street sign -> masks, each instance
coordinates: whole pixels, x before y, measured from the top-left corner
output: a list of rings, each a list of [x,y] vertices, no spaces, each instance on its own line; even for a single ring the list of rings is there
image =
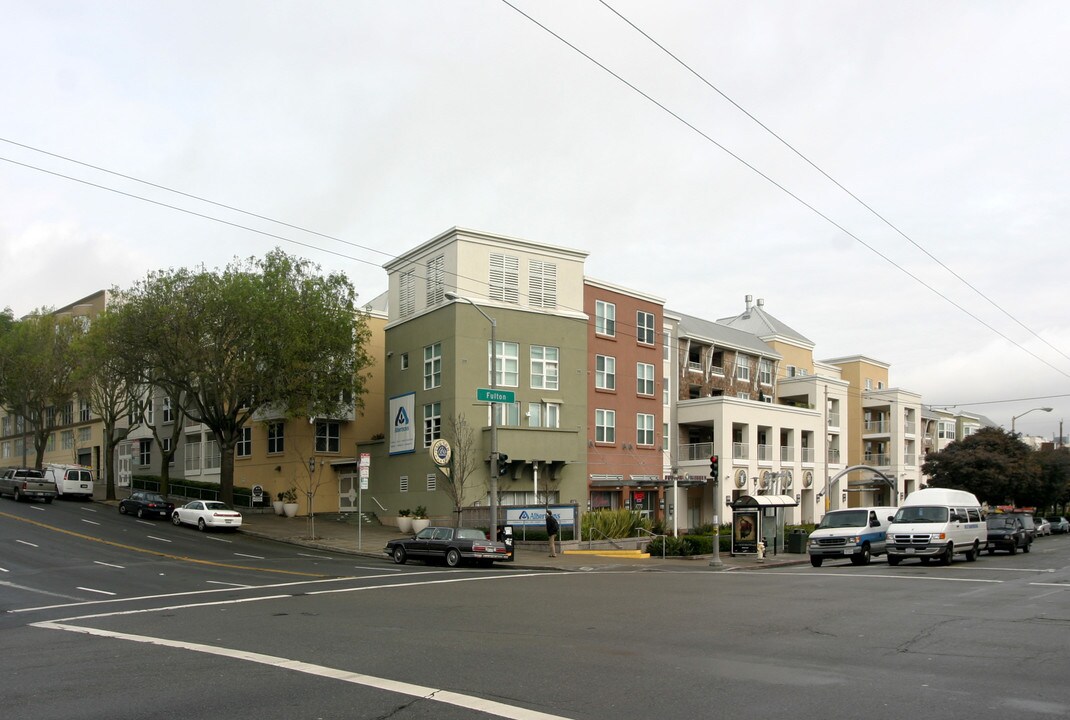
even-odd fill
[[[477,400],[485,402],[506,403],[515,403],[515,392],[505,390],[482,388],[477,388]]]

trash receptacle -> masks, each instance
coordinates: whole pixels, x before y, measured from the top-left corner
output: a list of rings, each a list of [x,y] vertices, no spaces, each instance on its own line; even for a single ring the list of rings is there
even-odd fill
[[[787,552],[789,553],[804,554],[806,551],[806,544],[807,534],[800,530],[794,530],[788,535]]]

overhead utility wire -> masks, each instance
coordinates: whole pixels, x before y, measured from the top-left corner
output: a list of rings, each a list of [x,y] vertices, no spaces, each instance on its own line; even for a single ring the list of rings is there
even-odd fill
[[[507,0],[500,0],[506,5],[644,98],[740,163],[822,219],[848,236],[927,289],[1002,338],[1025,352],[1064,377],[1070,378],[1070,374],[1054,365],[1006,335],[911,272],[869,244],[808,202],[701,130],[696,126],[552,30],[518,8]]]
[[[115,176],[222,208],[303,232],[348,245],[360,249],[380,254],[389,257],[393,257],[389,253],[306,228],[295,225],[219,202],[145,180],[35,147],[6,138],[0,137],[0,142],[6,143]]]
[[[952,408],[979,405],[986,405],[1037,401],[1051,399],[1065,398],[1070,397],[1070,394],[1055,394],[1057,395],[1040,396],[1025,398],[999,400],[983,402],[974,402],[951,404],[931,404],[930,407],[937,408]]]
[[[72,181],[177,211],[269,237],[365,264],[371,265],[378,268],[378,264],[342,253],[323,248],[273,233],[212,216],[114,188],[109,187],[86,180],[0,156],[0,160],[29,169],[34,170]]]
[[[603,0],[599,0],[605,7],[647,39],[698,79],[762,128],[806,163],[867,210],[873,215],[956,278],[966,286],[1029,333],[1066,359],[1070,360],[1070,356],[1049,342],[931,253],[866,202],[831,176],[781,136],[726,94],[668,49]]]

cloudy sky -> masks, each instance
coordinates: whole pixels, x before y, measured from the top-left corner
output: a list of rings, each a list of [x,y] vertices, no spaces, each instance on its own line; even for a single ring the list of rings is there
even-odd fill
[[[64,2],[0,0],[0,261],[5,281],[0,303],[20,315],[40,306],[62,306],[102,288],[127,287],[151,270],[203,264],[213,268],[278,247],[348,274],[364,300],[385,290],[384,261],[456,225],[587,251],[587,275],[664,297],[668,308],[713,320],[742,311],[745,295],[764,298],[767,310],[815,342],[817,358],[862,354],[890,363],[892,385],[920,392],[926,402],[980,412],[1009,428],[1012,415],[1050,405],[1017,421],[1018,430],[1052,437],[1070,410],[1070,322],[1067,318],[1070,129],[1070,4],[1063,2],[640,2],[632,0],[299,1]],[[71,159],[297,226],[283,226],[76,164]],[[873,208],[868,210],[814,167]]]

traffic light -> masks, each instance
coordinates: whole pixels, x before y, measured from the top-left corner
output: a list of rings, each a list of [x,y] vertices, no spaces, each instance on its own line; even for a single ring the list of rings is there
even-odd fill
[[[713,478],[718,478],[719,459],[717,455],[710,456],[710,476]]]
[[[509,461],[508,455],[499,452],[498,457],[498,461],[497,474],[499,477],[505,475],[508,469]]]

